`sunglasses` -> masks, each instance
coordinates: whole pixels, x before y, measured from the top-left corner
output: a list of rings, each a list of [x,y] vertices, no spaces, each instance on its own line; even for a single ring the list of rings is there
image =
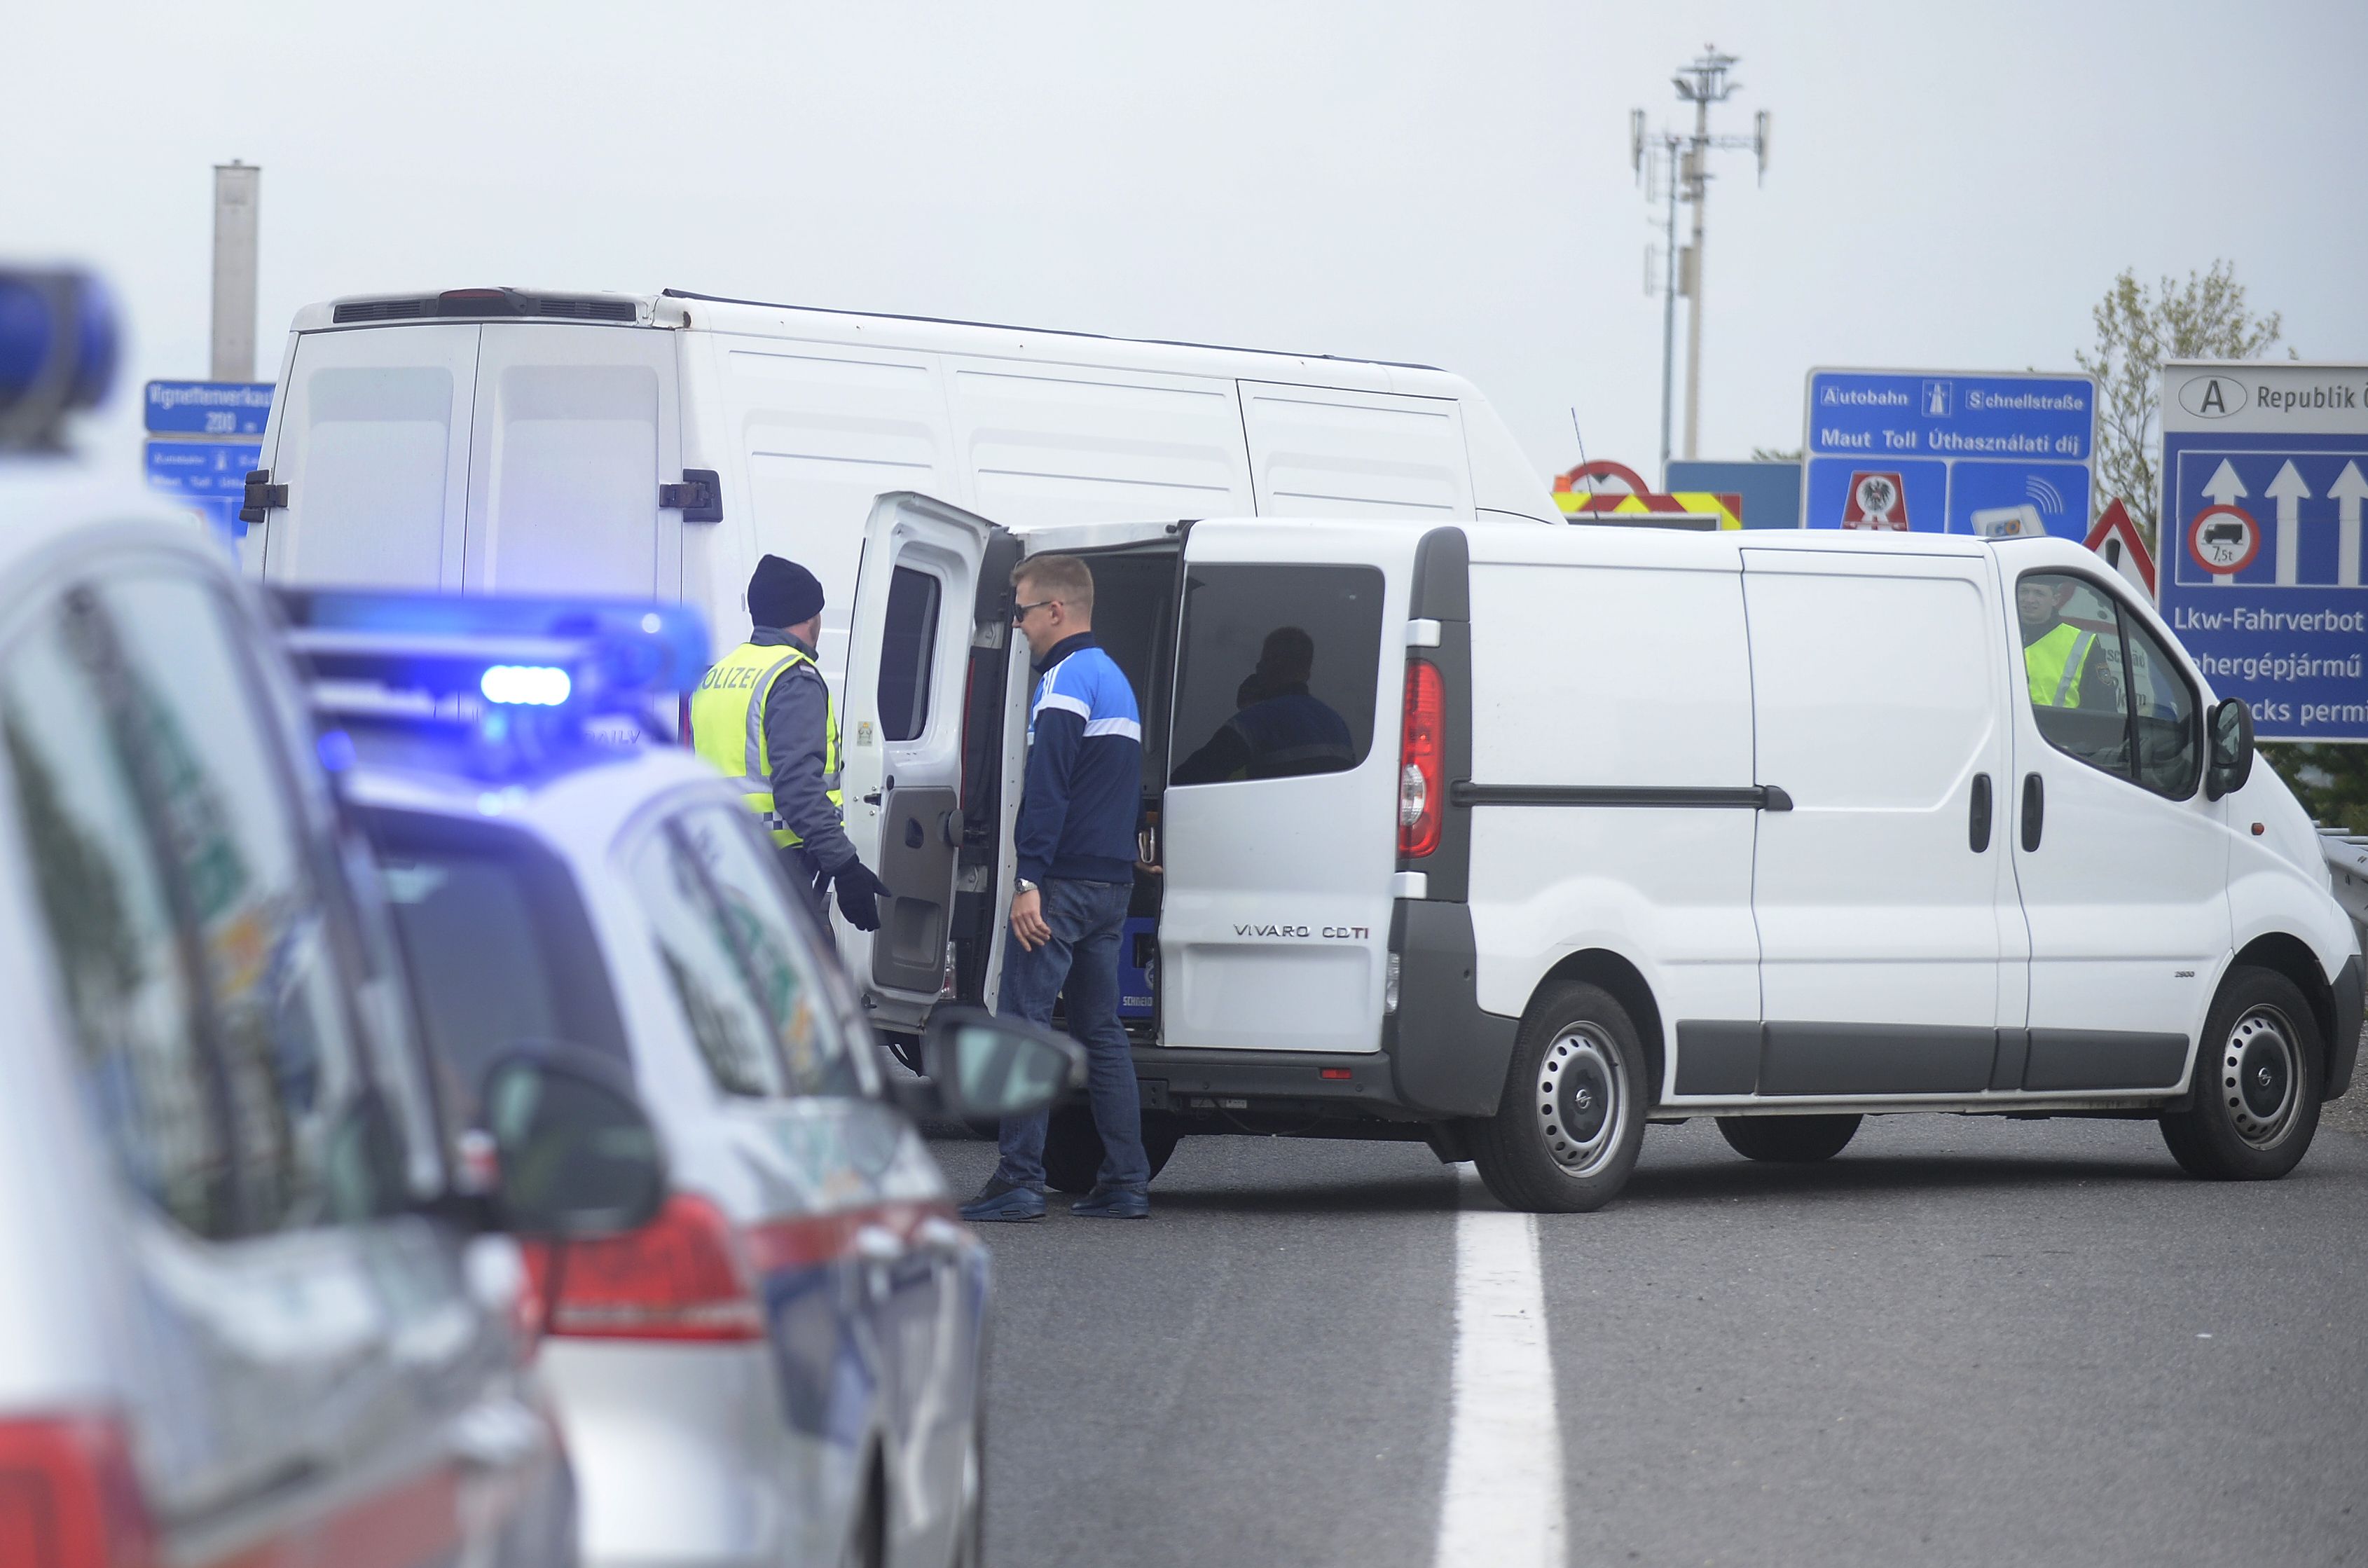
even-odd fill
[[[1035,609],[1047,607],[1061,602],[1055,598],[1016,606],[1012,613],[1012,619],[1015,625],[1024,621],[1028,615]]]

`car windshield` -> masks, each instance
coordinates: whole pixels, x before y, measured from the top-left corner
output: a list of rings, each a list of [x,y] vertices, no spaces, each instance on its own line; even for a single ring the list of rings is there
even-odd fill
[[[475,1119],[479,1087],[492,1063],[526,1042],[561,1042],[624,1059],[629,1052],[596,937],[566,867],[523,831],[508,826],[383,810],[364,812],[412,976],[414,992],[436,1059],[444,1101],[468,1122]]]

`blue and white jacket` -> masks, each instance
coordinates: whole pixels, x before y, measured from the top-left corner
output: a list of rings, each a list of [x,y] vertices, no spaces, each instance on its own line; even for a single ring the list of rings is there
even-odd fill
[[[1041,665],[1029,712],[1027,771],[1015,833],[1018,876],[1031,881],[1060,879],[1132,885],[1137,856],[1136,831],[1141,813],[1142,741],[1139,710],[1129,681],[1088,631],[1064,640],[1049,651]]]

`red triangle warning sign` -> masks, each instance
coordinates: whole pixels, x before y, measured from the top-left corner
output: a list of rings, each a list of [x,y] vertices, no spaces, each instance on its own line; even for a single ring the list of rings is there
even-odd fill
[[[2098,553],[2127,581],[2151,599],[2156,597],[2156,566],[2123,502],[2118,496],[2111,501],[2090,529],[2085,540],[2086,547]]]

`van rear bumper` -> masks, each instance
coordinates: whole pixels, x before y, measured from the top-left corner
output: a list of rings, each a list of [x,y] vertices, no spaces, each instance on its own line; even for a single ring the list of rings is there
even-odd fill
[[[1292,1108],[1415,1122],[1496,1114],[1520,1020],[1482,1011],[1476,1000],[1476,949],[1468,905],[1401,899],[1394,907],[1388,951],[1399,960],[1398,1006],[1383,1017],[1378,1052],[1338,1053],[1136,1047],[1133,1055],[1148,1109],[1185,1112]]]

